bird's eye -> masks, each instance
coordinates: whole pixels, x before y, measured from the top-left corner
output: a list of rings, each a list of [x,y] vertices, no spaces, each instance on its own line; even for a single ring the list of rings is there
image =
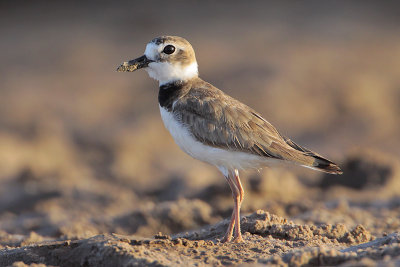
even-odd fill
[[[163,52],[166,54],[170,54],[174,53],[175,49],[176,48],[172,45],[167,45],[166,47],[165,45]]]

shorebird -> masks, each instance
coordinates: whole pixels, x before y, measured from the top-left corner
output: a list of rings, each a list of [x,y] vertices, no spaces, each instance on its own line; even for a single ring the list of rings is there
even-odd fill
[[[116,70],[120,72],[132,72],[139,69],[145,69],[151,77],[159,82],[159,90],[158,99],[161,116],[165,126],[169,131],[177,144],[182,150],[194,158],[215,166],[221,171],[228,183],[232,192],[234,203],[234,207],[227,231],[222,241],[243,242],[240,228],[240,209],[244,196],[244,192],[239,176],[239,170],[251,168],[260,168],[277,162],[298,164],[302,166],[332,174],[342,174],[341,169],[336,164],[316,153],[295,143],[283,135],[257,112],[251,108],[226,94],[214,86],[198,77],[198,66],[193,48],[187,40],[181,37],[173,36],[162,36],[154,39],[148,43],[143,56],[123,63]],[[235,228],[233,241],[232,235]]]

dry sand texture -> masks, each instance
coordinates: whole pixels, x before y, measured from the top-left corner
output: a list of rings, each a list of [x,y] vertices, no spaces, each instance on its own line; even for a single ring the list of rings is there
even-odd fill
[[[397,2],[305,1],[279,4],[263,1],[237,3],[227,2],[116,2],[69,3],[36,1],[31,3],[9,2],[0,3],[0,266],[202,266],[232,265],[255,266],[268,265],[285,266],[330,265],[353,266],[400,266],[400,77],[400,20]],[[285,135],[339,163],[345,172],[342,176],[332,176],[297,168],[268,168],[258,172],[244,172],[242,178],[246,194],[243,206],[243,230],[245,242],[241,244],[220,244],[233,204],[229,187],[216,169],[194,160],[180,151],[162,125],[157,104],[157,84],[144,72],[116,74],[115,69],[121,62],[142,55],[146,41],[163,34],[181,35],[191,41],[197,53],[201,77],[258,110]]]

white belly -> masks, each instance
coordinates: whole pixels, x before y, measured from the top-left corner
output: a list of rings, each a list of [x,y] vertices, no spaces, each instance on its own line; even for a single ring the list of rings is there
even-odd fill
[[[233,170],[235,169],[258,168],[266,164],[266,159],[258,156],[242,152],[232,151],[205,145],[194,138],[186,127],[179,123],[170,112],[160,106],[160,113],[165,126],[169,131],[177,144],[182,150],[194,158],[216,166],[221,169]]]

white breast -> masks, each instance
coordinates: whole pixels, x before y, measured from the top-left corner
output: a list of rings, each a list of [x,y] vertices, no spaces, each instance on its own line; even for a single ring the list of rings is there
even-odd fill
[[[219,168],[231,170],[238,169],[257,168],[266,164],[266,159],[258,156],[242,152],[231,151],[206,145],[196,140],[184,125],[175,119],[173,114],[160,106],[160,113],[165,126],[169,131],[177,144],[182,150],[194,158],[216,166]]]

